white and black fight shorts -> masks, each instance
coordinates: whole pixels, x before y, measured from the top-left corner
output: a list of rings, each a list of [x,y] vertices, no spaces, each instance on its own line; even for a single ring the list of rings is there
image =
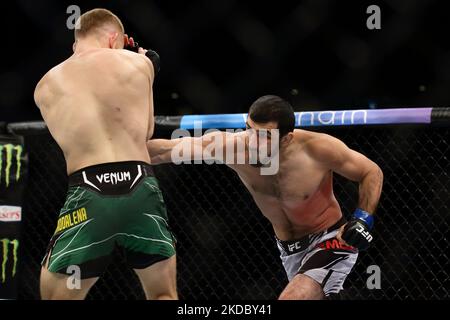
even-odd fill
[[[287,241],[282,241],[276,238],[278,247],[280,251],[282,263],[290,281],[298,274],[303,274],[315,280],[322,286],[325,296],[338,292],[343,289],[343,283],[355,264],[358,256],[358,249],[340,244],[336,237],[338,229],[347,221],[342,217],[338,222],[326,230],[313,234],[308,235],[297,240]]]

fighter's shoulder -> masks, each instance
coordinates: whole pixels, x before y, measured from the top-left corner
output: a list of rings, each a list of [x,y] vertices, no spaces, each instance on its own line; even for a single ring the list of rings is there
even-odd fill
[[[80,59],[85,63],[92,63],[101,65],[102,64],[109,64],[112,62],[116,63],[122,61],[126,61],[125,56],[126,55],[119,51],[123,50],[110,49],[106,48],[102,48],[94,50],[88,52],[83,53],[77,56],[73,61]],[[112,68],[115,65],[111,65]]]
[[[313,144],[322,139],[326,139],[329,135],[323,133],[306,130],[300,129],[295,129],[293,132],[294,140],[296,143],[300,143],[306,145],[308,145]]]
[[[141,69],[147,73],[152,73],[151,71],[153,67],[150,60],[144,55],[139,53],[136,53],[132,51],[123,49],[114,49],[116,50],[112,50],[116,56],[120,58],[130,62],[136,67]]]
[[[113,50],[110,50],[116,55],[123,58],[129,59],[129,60],[139,64],[150,64],[150,61],[145,55],[128,50],[122,49],[117,49]]]
[[[297,129],[294,132],[294,141],[295,141],[303,146],[305,151],[314,156],[319,156],[327,154],[331,152],[343,144],[343,142],[335,137],[328,134],[310,131]]]
[[[48,73],[42,77],[36,85],[35,89],[34,90],[34,98],[35,104],[39,107],[40,107],[43,97],[44,91],[47,85],[48,77]]]
[[[34,92],[34,99],[36,103],[38,106],[50,89],[50,84],[56,76],[56,75],[59,71],[64,63],[64,62],[59,64],[51,69],[46,73],[41,78],[36,85]]]
[[[37,84],[36,87],[41,87],[45,84],[52,80],[55,76],[60,70],[61,70],[62,66],[67,62],[65,61],[57,65],[52,68],[44,74]]]
[[[143,56],[128,50],[118,49],[100,48],[83,54],[76,57],[75,59],[84,59],[82,63],[88,63],[90,62],[99,65],[106,64],[110,67],[115,67],[113,66],[122,67],[124,63],[144,63]],[[66,61],[71,63],[71,58]]]
[[[152,71],[151,73],[152,68],[150,60],[145,56],[141,54],[136,53],[129,50],[119,49],[101,49],[96,52],[95,57],[96,61],[94,63],[97,65],[105,65],[108,70],[114,70],[114,68],[122,72],[128,71],[135,72],[136,69],[151,77]]]

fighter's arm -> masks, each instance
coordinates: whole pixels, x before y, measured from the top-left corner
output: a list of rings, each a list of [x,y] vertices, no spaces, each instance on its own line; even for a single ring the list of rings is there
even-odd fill
[[[148,141],[147,144],[148,150],[153,164],[172,162],[178,163],[183,161],[198,160],[216,160],[223,161],[226,156],[226,150],[227,146],[234,146],[234,137],[232,133],[230,133],[219,131],[214,131],[199,137],[184,137],[170,140],[166,139],[153,139]]]
[[[354,246],[361,250],[367,249],[373,238],[371,231],[374,222],[373,215],[378,204],[380,198],[383,180],[383,174],[378,165],[363,155],[349,148],[341,141],[328,135],[320,135],[319,137],[310,141],[308,149],[312,157],[326,168],[335,172],[350,180],[355,181],[359,183],[359,197],[358,208],[356,209],[352,218],[345,226],[341,227],[337,237],[342,242]]]
[[[349,148],[341,141],[331,136],[323,134],[319,137],[311,140],[308,144],[308,149],[312,157],[327,168],[352,181],[359,182],[359,199],[358,206],[363,210],[370,213],[374,213],[380,198],[383,180],[383,175],[382,171],[377,164],[372,161],[365,156]]]
[[[148,126],[147,139],[149,140],[153,136],[155,123],[154,122],[154,114],[153,91],[152,87],[153,85],[154,79],[159,68],[159,55],[154,51],[145,49],[139,46],[139,44],[135,41],[133,37],[130,37],[126,34],[124,34],[124,50],[130,52],[137,53],[137,55],[133,54],[135,60],[141,60],[137,62],[141,69],[143,65],[144,71],[149,79],[149,108],[150,110],[148,122]]]
[[[154,113],[153,90],[153,84],[155,75],[153,65],[149,59],[145,55],[146,50],[140,47],[137,55],[135,55],[136,62],[141,70],[145,73],[148,79],[149,83],[149,93],[148,91],[149,99],[149,110],[150,108],[148,123],[148,128],[147,137],[149,140],[153,136],[155,124],[154,121]]]
[[[168,163],[172,161],[171,156],[172,151],[178,144],[183,143],[189,143],[189,140],[182,141],[182,139],[193,139],[191,138],[180,138],[178,139],[152,139],[147,141],[147,148],[151,159],[151,163],[154,164]]]

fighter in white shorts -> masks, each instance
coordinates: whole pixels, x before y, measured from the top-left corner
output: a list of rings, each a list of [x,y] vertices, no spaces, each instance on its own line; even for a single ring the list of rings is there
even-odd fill
[[[326,134],[294,129],[295,120],[294,111],[288,102],[277,96],[262,96],[250,106],[246,132],[232,133],[218,131],[206,134],[199,138],[188,137],[169,140],[149,140],[148,145],[153,163],[172,162],[172,149],[181,150],[183,154],[176,153],[186,160],[202,156],[209,155],[211,159],[224,159],[228,147],[239,150],[236,146],[245,145],[235,154],[243,153],[247,161],[252,152],[257,151],[264,145],[270,151],[273,144],[277,145],[276,152],[268,154],[267,159],[259,159],[255,164],[248,161],[243,164],[224,162],[236,172],[253,197],[264,216],[272,223],[283,264],[290,282],[281,294],[280,299],[318,299],[340,291],[345,280],[357,260],[358,251],[366,249],[372,240],[373,214],[377,206],[381,193],[383,177],[381,169],[372,161],[363,155],[349,148],[341,141]],[[339,205],[333,193],[333,172],[359,183],[359,200],[357,208],[348,223],[344,219]],[[271,164],[277,158],[279,162],[278,172],[270,175],[262,175],[262,168]],[[223,140],[222,149],[211,152],[211,144],[215,144],[217,138]],[[279,139],[272,138],[270,129],[278,129]],[[268,131],[266,136],[258,134],[257,140],[250,137],[264,130]]]

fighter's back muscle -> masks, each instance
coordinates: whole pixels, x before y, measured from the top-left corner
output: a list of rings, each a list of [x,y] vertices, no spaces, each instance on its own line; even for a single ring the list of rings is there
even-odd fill
[[[150,80],[144,70],[144,63],[139,64],[140,61],[120,50],[102,49],[98,49],[83,53],[77,56],[73,56],[49,71],[41,80],[36,89],[37,95],[41,97],[42,106],[45,108],[58,108],[57,99],[64,97],[64,100],[71,99],[78,101],[81,99],[92,99],[102,105],[107,107],[111,105],[126,105],[130,98],[137,98],[142,97],[142,92],[148,91],[150,84]]]
[[[51,70],[43,77],[36,88],[35,100],[50,131],[66,155],[66,161],[69,154],[74,153],[83,149],[87,153],[97,148],[99,144],[105,145],[112,143],[128,145],[134,141],[141,141],[145,144],[149,128],[149,118],[153,115],[151,96],[151,81],[145,61],[133,53],[121,50],[103,49],[96,49],[73,56]]]

